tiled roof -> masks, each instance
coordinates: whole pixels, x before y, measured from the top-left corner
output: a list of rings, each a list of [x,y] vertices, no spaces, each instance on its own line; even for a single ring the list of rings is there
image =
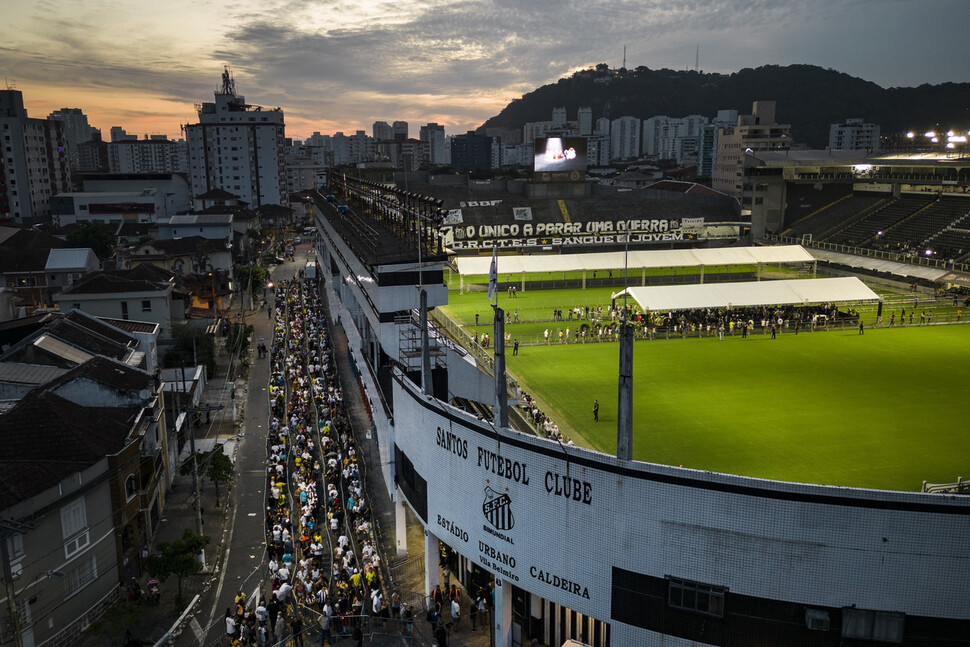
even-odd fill
[[[78,310],[73,310],[64,317],[65,320],[90,330],[117,343],[127,345],[134,343],[136,340],[113,324],[106,323],[102,318],[96,317]]]
[[[143,264],[129,270],[92,272],[73,285],[64,289],[61,294],[93,294],[131,292],[161,292],[167,290],[167,286],[173,274],[168,271],[149,264]]]
[[[233,220],[250,220],[258,217],[258,214],[247,206],[241,205],[214,205],[201,210],[194,212],[199,215],[218,214],[233,214]]]
[[[239,197],[222,189],[215,188],[195,197],[195,199],[206,200],[227,200],[237,198]]]
[[[224,248],[224,243],[197,236],[181,238],[151,241],[138,248],[133,254],[133,260],[143,257],[138,251],[146,249],[153,249],[163,252],[164,256],[169,257],[191,255],[197,252],[201,244],[206,243],[212,248],[215,241],[217,247],[220,243]]]
[[[149,235],[153,232],[157,232],[157,225],[153,223],[140,223],[127,221],[121,224],[117,232],[118,237],[132,237],[145,235]]]
[[[173,216],[166,222],[159,223],[168,226],[215,225],[227,225],[231,223],[233,219],[233,214],[223,211],[212,213],[202,213],[178,215]]]
[[[124,320],[105,317],[98,317],[100,320],[129,333],[146,333],[151,334],[156,332],[159,327],[158,323],[130,320]]]
[[[0,416],[0,445],[5,449],[0,460],[0,509],[4,509],[54,486],[69,475],[86,468],[108,455],[117,453],[125,446],[139,408],[82,407],[45,390],[35,390],[23,398],[11,410]]]
[[[139,266],[126,271],[126,275],[128,278],[154,281],[167,283],[174,277],[174,273],[166,269],[155,266]]]
[[[127,391],[139,391],[151,388],[154,378],[150,373],[103,356],[94,356],[46,385],[45,390],[56,392],[58,387],[73,381],[80,376],[116,389]]]
[[[276,204],[264,204],[258,208],[257,212],[262,216],[267,217],[278,217],[291,215],[294,211],[293,209]]]
[[[50,250],[68,248],[69,244],[63,240],[35,230],[22,229],[9,237],[0,244],[0,272],[6,272],[29,271],[42,272],[46,266]]]

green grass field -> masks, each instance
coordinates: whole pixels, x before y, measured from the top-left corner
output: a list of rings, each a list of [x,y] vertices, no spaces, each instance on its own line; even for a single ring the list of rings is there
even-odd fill
[[[779,480],[884,489],[919,490],[922,481],[949,482],[970,474],[970,440],[967,436],[965,393],[970,380],[970,325],[867,329],[863,337],[853,330],[780,335],[775,341],[759,334],[743,341],[740,337],[638,341],[634,351],[634,457],[638,460]],[[507,353],[508,370],[576,444],[615,454],[618,343],[522,346],[517,357]],[[601,289],[602,294],[577,291],[533,291],[514,300],[502,299],[503,308],[520,304],[520,318],[533,309],[540,316],[555,305],[608,302],[608,289]],[[479,331],[484,330],[490,309],[483,294],[461,295],[451,292],[450,315],[474,328],[474,311],[481,312]],[[510,325],[513,336],[535,327],[550,326],[546,323]],[[600,423],[593,423],[591,409],[594,397],[600,401]]]

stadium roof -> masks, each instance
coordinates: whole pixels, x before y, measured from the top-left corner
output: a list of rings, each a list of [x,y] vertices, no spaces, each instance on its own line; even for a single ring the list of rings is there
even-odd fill
[[[514,255],[498,257],[497,268],[499,274],[585,270],[608,270],[630,268],[695,267],[756,264],[763,263],[813,263],[816,259],[801,246],[795,245],[781,246],[737,247],[667,250],[630,251],[626,260],[624,252],[610,252],[552,255]],[[491,261],[491,256],[458,257],[456,261],[460,275],[488,275]]]
[[[811,304],[830,302],[852,302],[878,300],[878,296],[857,278],[853,277],[836,278],[773,280],[767,281],[635,287],[614,294],[612,298],[619,298],[625,293],[635,300],[645,311],[681,310],[772,305]]]

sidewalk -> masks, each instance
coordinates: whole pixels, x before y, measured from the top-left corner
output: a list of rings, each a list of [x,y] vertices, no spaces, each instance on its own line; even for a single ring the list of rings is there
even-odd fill
[[[218,506],[216,502],[216,492],[212,482],[200,475],[200,502],[203,533],[211,538],[205,550],[205,568],[202,573],[185,577],[182,582],[183,605],[177,607],[178,578],[173,574],[160,584],[160,599],[157,607],[147,602],[148,580],[153,578],[142,568],[142,576],[137,580],[143,594],[141,602],[128,603],[123,589],[121,601],[109,610],[101,621],[105,633],[97,634],[90,630],[82,634],[76,644],[80,647],[100,647],[123,644],[126,630],[130,632],[132,639],[143,645],[153,645],[169,631],[195,595],[205,592],[217,578],[213,571],[221,556],[232,483],[220,483]],[[223,444],[226,455],[233,459],[238,444],[237,426],[232,419],[232,404],[225,386],[229,357],[222,338],[216,338],[216,375],[209,378],[202,404],[211,406],[224,405],[223,410],[211,412],[210,424],[203,424],[194,430],[197,452],[209,451],[216,443]],[[180,465],[190,456],[190,443],[186,442],[176,464],[172,466],[174,477],[155,535],[149,550],[153,552],[159,544],[180,539],[186,529],[196,530],[196,518],[191,475],[179,474]],[[241,421],[245,406],[246,383],[237,378],[237,419]]]

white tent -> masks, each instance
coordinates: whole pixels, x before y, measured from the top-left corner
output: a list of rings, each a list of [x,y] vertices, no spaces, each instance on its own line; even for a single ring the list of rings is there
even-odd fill
[[[854,302],[878,300],[878,296],[857,278],[852,277],[838,278],[776,280],[764,281],[637,287],[633,287],[612,295],[618,299],[625,294],[636,301],[644,311],[661,311],[772,305],[813,304],[828,302]]]
[[[815,258],[799,245],[781,246],[735,247],[672,250],[665,250],[601,252],[578,254],[546,255],[498,255],[498,271],[499,275],[545,272],[563,272],[581,270],[612,270],[674,267],[678,268],[789,263],[815,263]],[[491,255],[474,257],[457,257],[456,262],[461,276],[489,274]]]

